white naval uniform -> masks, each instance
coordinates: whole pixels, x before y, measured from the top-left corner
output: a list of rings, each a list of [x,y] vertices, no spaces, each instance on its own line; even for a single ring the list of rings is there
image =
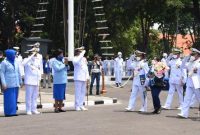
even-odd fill
[[[85,51],[82,51],[79,56],[75,56],[73,60],[74,70],[74,76],[75,92],[75,109],[78,110],[82,107],[83,107],[84,99],[86,92],[86,84],[88,79],[89,81],[89,74],[87,65],[87,61],[85,57],[84,58]]]
[[[170,68],[169,86],[169,90],[168,94],[164,107],[168,109],[170,109],[173,99],[173,98],[175,91],[176,89],[178,94],[179,100],[179,108],[181,108],[182,107],[184,98],[183,93],[183,86],[186,81],[187,75],[186,70],[182,68],[181,67],[182,62],[180,58],[176,59],[174,59],[169,62],[168,65]]]
[[[117,84],[121,84],[122,83],[122,79],[123,67],[123,58],[116,57],[118,58],[115,58],[114,62],[114,66],[115,80],[116,85]]]
[[[131,76],[133,73],[132,67],[131,67],[134,62],[135,62],[134,57],[135,56],[131,56],[127,61],[127,68],[126,66],[127,70],[127,76]]]
[[[25,58],[22,64],[24,65],[24,73],[25,71],[24,81],[26,92],[26,109],[27,113],[34,112],[38,111],[37,110],[37,101],[39,88],[40,84],[41,76],[43,72],[43,64],[41,62],[41,58],[37,56],[35,58],[34,54],[26,58]]]
[[[195,94],[193,94],[190,104],[190,107],[197,107],[197,100]]]
[[[115,63],[113,59],[111,59],[110,61],[109,59],[110,66],[109,71],[110,69],[110,75],[113,76],[114,74],[114,63]]]
[[[20,71],[21,77],[24,77],[24,68],[22,64],[23,60],[22,56],[19,54],[20,55],[16,56],[16,61],[17,61],[19,65],[19,69]]]
[[[105,59],[102,64],[103,64],[104,75],[107,76],[108,74],[108,64],[109,60]]]
[[[192,98],[193,94],[195,94],[196,98],[199,104],[200,102],[200,88],[196,88],[195,90],[195,84],[193,78],[195,78],[195,82],[196,80],[198,85],[200,83],[200,79],[196,79],[195,77],[196,77],[200,78],[200,58],[198,59],[197,60],[193,62],[189,62],[186,64],[184,64],[184,67],[187,68],[188,72],[188,76],[187,80],[186,85],[187,86],[183,104],[180,115],[186,118],[188,118],[189,114],[190,105]],[[197,73],[195,73],[193,72],[196,67],[197,69]]]
[[[141,85],[140,76],[140,75],[144,75],[146,76],[147,72],[148,74],[149,68],[147,62],[146,62],[143,60],[135,62],[132,65],[132,67],[134,71],[134,75],[132,89],[131,95],[129,101],[128,108],[130,108],[130,110],[134,110],[135,108],[135,103],[138,93],[140,96],[142,101],[142,105],[140,111],[145,112],[147,111],[147,97],[145,91],[146,81],[144,85]]]

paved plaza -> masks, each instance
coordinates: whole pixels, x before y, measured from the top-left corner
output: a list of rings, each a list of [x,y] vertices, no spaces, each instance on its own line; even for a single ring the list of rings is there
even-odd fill
[[[151,95],[150,90],[148,93],[148,113],[131,112],[127,112],[123,109],[127,107],[129,96],[130,96],[131,82],[130,82],[123,88],[118,88],[120,89],[112,88],[107,85],[106,90],[107,90],[107,94],[100,96],[90,96],[89,99],[91,101],[117,98],[117,103],[110,104],[90,105],[88,106],[89,110],[84,112],[76,112],[72,106],[65,106],[66,112],[57,114],[53,112],[53,108],[51,107],[39,110],[43,113],[42,114],[29,116],[25,115],[25,111],[21,110],[18,112],[19,116],[10,118],[4,117],[2,112],[0,112],[0,135],[65,135],[106,135],[104,134],[112,135],[199,135],[200,131],[200,118],[198,118],[198,109],[196,108],[190,110],[190,117],[187,119],[182,119],[177,117],[177,113],[180,111],[175,108],[178,106],[177,95],[175,95],[172,110],[164,110],[158,115],[154,115],[150,113],[153,109]],[[53,103],[52,94],[52,89],[41,89],[42,95],[47,98],[42,98],[42,102],[48,102]],[[73,102],[74,96],[73,83],[71,82],[68,87],[67,95],[66,99],[69,100],[66,102]],[[167,91],[162,91],[161,96],[161,101],[163,105],[167,95]],[[137,99],[136,106],[136,110],[139,110],[141,104],[140,99]],[[19,101],[23,103],[25,98],[20,97]],[[2,95],[0,101],[2,107]],[[22,88],[21,95],[24,93]]]

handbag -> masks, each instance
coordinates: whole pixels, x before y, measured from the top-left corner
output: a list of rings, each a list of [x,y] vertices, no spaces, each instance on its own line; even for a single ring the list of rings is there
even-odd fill
[[[154,80],[154,86],[163,88],[166,87],[166,82],[164,81],[164,77],[160,78],[159,78],[155,76],[153,80]]]

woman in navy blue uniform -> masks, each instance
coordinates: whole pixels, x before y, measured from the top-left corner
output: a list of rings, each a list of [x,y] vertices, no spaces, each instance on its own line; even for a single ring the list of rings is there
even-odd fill
[[[169,69],[167,65],[165,63],[161,62],[161,59],[160,58],[156,58],[153,63],[152,66],[152,67],[148,74],[149,79],[149,83],[151,90],[152,97],[153,101],[154,111],[151,113],[156,114],[160,114],[161,112],[161,105],[159,96],[161,91],[165,85],[164,78],[165,77],[164,74]]]
[[[5,116],[9,117],[12,116],[16,116],[16,109],[17,105],[16,98],[16,92],[22,83],[22,81],[19,69],[19,65],[18,64],[15,60],[16,51],[13,50],[13,49],[9,49],[5,51],[6,57],[6,58],[1,64],[1,76],[2,88],[4,92],[4,112]]]
[[[67,66],[68,68],[67,62],[68,64],[67,58],[64,58],[63,55],[63,51],[60,49],[57,50],[55,55],[56,55],[55,59],[52,63],[52,68],[54,72],[53,77],[53,97],[55,100],[55,111],[56,113],[63,112],[65,111],[62,109],[63,105],[63,100],[65,100],[65,95],[67,80]]]

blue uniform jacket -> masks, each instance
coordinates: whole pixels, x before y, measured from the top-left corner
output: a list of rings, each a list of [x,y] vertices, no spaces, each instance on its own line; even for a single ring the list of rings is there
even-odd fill
[[[62,84],[67,83],[67,69],[66,65],[62,62],[57,60],[56,58],[52,63],[52,68],[54,72],[53,77],[53,83],[56,84]]]
[[[8,88],[19,87],[20,85],[21,83],[22,85],[22,79],[20,74],[19,65],[16,61],[14,64],[16,66],[14,66],[9,62],[5,59],[1,64],[0,67],[1,65],[1,69],[0,73],[2,85],[6,86]]]
[[[45,74],[47,74],[51,73],[51,70],[50,65],[48,60],[43,60],[43,70]]]

